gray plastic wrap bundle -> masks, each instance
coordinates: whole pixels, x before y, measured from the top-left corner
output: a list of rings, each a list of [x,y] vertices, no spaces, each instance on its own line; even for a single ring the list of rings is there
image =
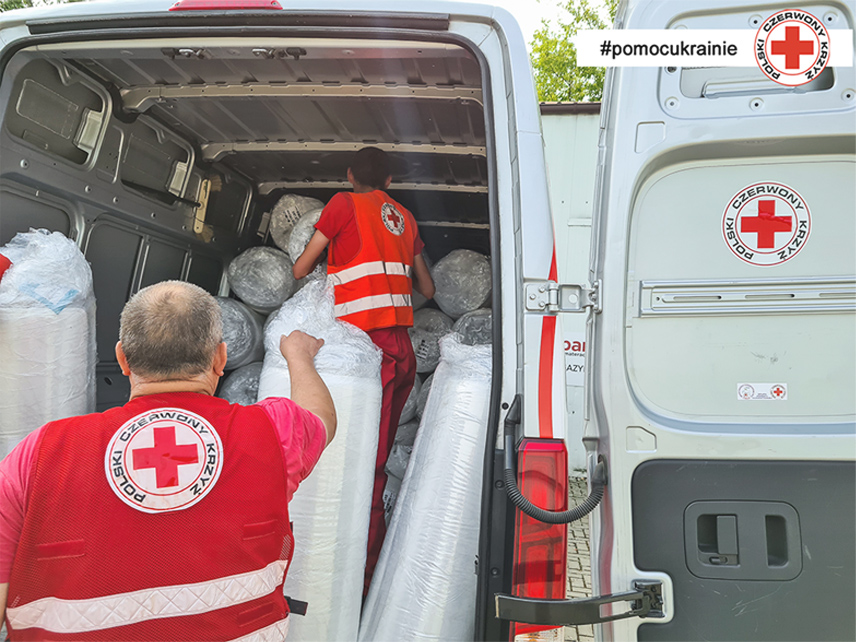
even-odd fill
[[[403,407],[399,422],[399,426],[414,419],[417,413],[417,402],[422,386],[420,378],[417,376],[414,380],[414,384]]]
[[[492,343],[492,311],[488,308],[483,308],[465,314],[456,321],[452,330],[460,334],[462,338],[462,342],[467,345],[482,345]]]
[[[259,362],[255,362],[236,369],[222,383],[218,396],[234,404],[251,405],[257,402],[260,378],[263,364]]]
[[[440,338],[451,331],[454,322],[450,317],[438,310],[430,308],[424,308],[414,312],[413,327],[408,330],[416,359],[416,372],[421,373],[433,372],[439,362],[440,357],[439,342]]]
[[[288,240],[295,224],[305,213],[324,207],[323,202],[317,199],[296,194],[286,194],[278,200],[271,211],[270,228],[270,235],[275,244],[282,250],[288,251]]]
[[[420,418],[423,416],[435,375],[431,374],[423,381],[416,403],[416,413]]]
[[[90,267],[75,243],[58,232],[49,233],[45,229],[18,234],[0,250],[12,263],[0,282],[0,459],[6,456],[22,438],[47,422],[67,417],[94,412],[96,351],[95,332],[95,301]]]
[[[231,370],[264,358],[264,351],[262,319],[258,314],[242,303],[234,299],[223,297],[215,297],[220,307],[223,327],[223,340],[227,345],[227,362],[225,368]]]
[[[288,252],[293,262],[296,262],[303,252],[316,231],[314,226],[320,219],[322,209],[319,208],[308,212],[301,216],[299,220],[295,223],[288,240]],[[306,278],[326,277],[326,260],[320,262]]]
[[[295,281],[292,271],[293,263],[286,253],[272,247],[253,247],[236,256],[229,266],[227,274],[230,287],[241,300],[256,311],[267,313],[277,308],[292,295],[295,289]]]
[[[324,453],[312,474],[301,484],[288,508],[294,524],[295,552],[285,583],[285,594],[310,603],[307,616],[291,618],[289,641],[324,641],[355,640],[358,632],[381,407],[380,351],[363,331],[333,318],[333,290],[318,280],[309,283],[286,303],[271,323],[266,334],[266,355],[259,388],[259,398],[290,395],[290,380],[287,366],[279,350],[280,336],[296,330],[302,330],[326,341],[315,358],[315,366],[330,391],[336,408],[338,423],[336,437]]]
[[[473,613],[475,608],[476,580],[473,568],[478,546],[483,454],[487,428],[491,379],[491,346],[465,346],[454,332],[441,340],[442,357],[393,514],[363,612],[359,640],[367,642],[378,640],[471,640],[473,635]]]
[[[383,495],[385,523],[389,524],[396,501],[415,441],[419,425],[419,420],[413,420],[399,425],[396,433],[392,452],[386,464],[387,481]]]
[[[431,271],[436,290],[434,298],[441,310],[454,319],[483,306],[487,301],[491,293],[491,268],[489,259],[481,253],[463,249],[453,251],[438,261]]]

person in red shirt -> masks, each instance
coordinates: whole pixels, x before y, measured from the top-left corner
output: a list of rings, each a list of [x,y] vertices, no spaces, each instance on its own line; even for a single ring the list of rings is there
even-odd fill
[[[389,160],[384,151],[368,146],[356,152],[346,173],[354,192],[338,192],[324,208],[313,236],[292,269],[296,279],[304,278],[316,267],[324,250],[329,246],[327,271],[334,288],[336,317],[363,329],[383,352],[381,377],[383,387],[382,406],[372,502],[364,590],[366,595],[378,559],[386,531],[383,506],[384,466],[390,454],[401,413],[414,383],[416,366],[415,357],[407,329],[413,325],[412,290],[416,288],[427,300],[434,296],[434,284],[422,253],[424,247],[413,215],[385,193],[391,182]]]
[[[173,281],[148,286],[132,297],[123,310],[116,355],[123,373],[130,378],[130,402],[104,412],[54,421],[31,433],[0,464],[0,619],[5,614],[10,639],[119,640],[182,640],[283,639],[288,630],[289,608],[281,590],[294,545],[287,505],[299,483],[310,473],[337,429],[332,397],[314,367],[314,356],[324,342],[297,331],[281,338],[280,347],[291,374],[291,398],[270,398],[251,406],[234,405],[213,396],[227,359],[219,307],[214,297],[193,284]]]

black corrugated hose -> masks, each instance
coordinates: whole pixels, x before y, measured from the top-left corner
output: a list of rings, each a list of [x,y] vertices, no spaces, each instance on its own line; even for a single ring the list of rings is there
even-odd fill
[[[601,501],[607,481],[606,461],[601,458],[595,467],[591,480],[592,489],[589,495],[581,504],[564,511],[551,511],[537,507],[524,497],[518,486],[514,466],[514,450],[515,428],[520,422],[520,395],[517,395],[508,411],[504,424],[505,430],[505,465],[504,476],[506,491],[511,502],[525,514],[538,521],[551,524],[564,524],[576,521],[593,511]]]

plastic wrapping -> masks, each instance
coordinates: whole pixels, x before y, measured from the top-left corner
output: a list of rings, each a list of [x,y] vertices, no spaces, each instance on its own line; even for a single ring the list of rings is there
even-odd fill
[[[427,377],[422,383],[422,386],[416,402],[416,413],[420,418],[423,416],[433,381],[434,374]]]
[[[412,448],[399,443],[393,445],[393,447],[389,457],[385,465],[385,472],[389,475],[403,479],[405,474],[412,451]]]
[[[260,378],[263,364],[259,361],[244,366],[237,369],[224,379],[219,392],[219,397],[224,399],[234,404],[251,405],[257,402]]]
[[[383,498],[384,508],[384,519],[387,526],[389,525],[396,501],[401,488],[402,481],[400,478],[387,474],[387,482],[384,488]]]
[[[419,420],[413,420],[399,425],[394,440],[394,444],[400,444],[405,447],[412,449],[415,443],[415,440],[418,433],[419,424]]]
[[[414,380],[414,384],[403,407],[399,421],[399,425],[404,424],[410,421],[416,417],[417,411],[417,400],[422,387],[422,384],[418,375]]]
[[[488,308],[483,308],[467,313],[460,317],[455,323],[452,330],[460,334],[462,342],[467,345],[484,345],[492,343],[492,311]]]
[[[487,346],[465,346],[454,332],[441,340],[442,356],[406,474],[396,502],[385,541],[364,608],[359,640],[368,642],[378,640],[472,640],[476,590],[476,578],[473,569],[478,547],[483,458],[488,419],[491,378],[491,348]]]
[[[491,268],[489,259],[481,253],[463,249],[453,251],[438,261],[431,271],[436,290],[434,298],[441,310],[453,318],[456,319],[483,306],[491,295]]]
[[[324,207],[324,203],[317,199],[296,194],[286,194],[279,199],[271,211],[270,228],[270,235],[275,244],[282,250],[288,251],[288,242],[292,229],[299,218],[308,212]]]
[[[416,359],[416,372],[421,373],[432,372],[436,368],[440,358],[439,341],[441,337],[451,331],[454,321],[441,311],[430,308],[423,308],[414,313],[413,327],[408,330]]]
[[[49,421],[94,412],[96,351],[95,332],[95,304],[90,267],[75,243],[59,233],[35,230],[17,234],[0,252],[13,263],[0,280],[0,460],[28,434]]]
[[[316,368],[329,389],[336,408],[338,424],[336,437],[324,453],[312,474],[301,484],[289,506],[290,516],[294,524],[295,552],[285,583],[285,593],[310,605],[306,616],[291,618],[289,641],[356,640],[360,616],[372,491],[374,480],[382,393],[380,371],[382,354],[365,333],[350,324],[337,321],[333,315],[333,293],[321,281],[312,281],[286,303],[270,324],[266,336],[266,355],[259,388],[259,398],[290,395],[290,380],[287,366],[279,350],[279,336],[300,329],[326,341],[315,357]]]
[[[261,316],[242,303],[234,299],[223,297],[215,297],[220,307],[223,327],[223,340],[227,345],[227,362],[225,368],[231,370],[263,359],[264,355],[263,330]]]
[[[277,308],[292,295],[295,289],[295,281],[292,271],[293,264],[286,253],[272,247],[253,247],[235,257],[229,266],[227,275],[230,286],[237,296],[246,304],[257,311],[267,313]]]

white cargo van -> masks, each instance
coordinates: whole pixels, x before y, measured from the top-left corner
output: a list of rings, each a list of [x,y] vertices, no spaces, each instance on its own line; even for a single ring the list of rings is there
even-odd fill
[[[465,247],[490,255],[494,282],[494,383],[483,471],[480,548],[474,562],[479,584],[473,618],[475,640],[562,639],[561,624],[593,622],[601,639],[853,639],[854,549],[854,122],[856,91],[853,68],[833,69],[795,92],[765,79],[759,69],[623,69],[609,75],[603,108],[591,272],[588,284],[567,284],[558,270],[537,105],[524,40],[509,13],[481,5],[424,2],[416,12],[399,2],[322,0],[300,4],[270,0],[149,0],[76,4],[0,14],[0,147],[0,245],[29,226],[59,230],[77,241],[92,265],[97,308],[99,410],[124,403],[128,390],[112,355],[121,307],[133,291],[163,279],[180,278],[225,295],[224,267],[240,250],[267,242],[266,214],[281,195],[293,192],[326,199],[346,185],[343,178],[351,152],[369,143],[389,151],[394,163],[392,195],[415,213],[431,258]],[[566,391],[561,321],[568,314],[588,315],[586,448],[593,495],[584,509],[567,511]],[[759,185],[811,212],[811,228],[798,251],[775,265],[757,265],[731,248],[728,218],[732,202],[745,207],[731,217],[758,215]],[[748,28],[785,6],[721,0],[674,2],[638,1],[622,5],[617,23],[626,28]],[[595,599],[565,601],[566,522],[595,507],[592,534]],[[852,4],[810,2],[805,7],[838,28],[853,28]],[[791,214],[795,239],[804,218]]]

